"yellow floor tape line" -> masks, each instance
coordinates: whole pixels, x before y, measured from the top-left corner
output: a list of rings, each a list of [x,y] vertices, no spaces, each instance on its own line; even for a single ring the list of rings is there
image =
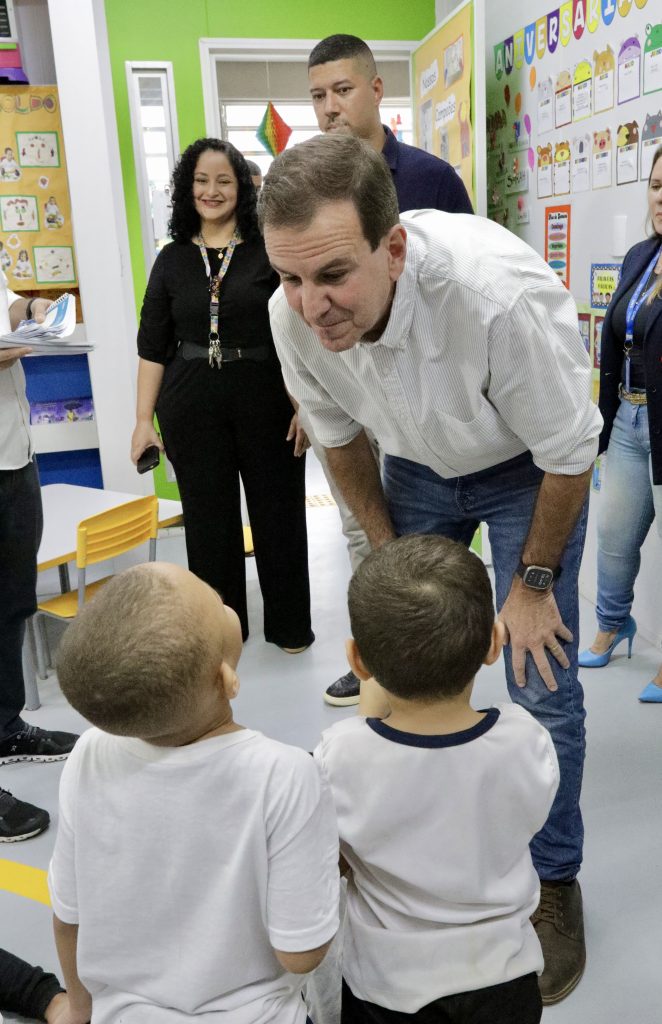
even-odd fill
[[[37,902],[50,906],[50,902],[47,883],[47,874],[45,870],[25,865],[12,861],[0,859],[0,890],[4,890]]]

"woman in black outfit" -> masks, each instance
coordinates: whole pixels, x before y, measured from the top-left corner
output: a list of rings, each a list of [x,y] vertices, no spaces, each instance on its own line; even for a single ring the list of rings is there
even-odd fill
[[[269,264],[257,226],[256,195],[245,159],[229,142],[202,138],[186,148],[173,174],[172,242],[156,258],[143,303],[138,336],[139,362],[137,416],[131,454],[134,463],[150,444],[164,448],[152,422],[156,410],[166,452],[174,467],[183,505],[189,568],[219,592],[240,617],[244,639],[249,635],[239,480],[243,482],[253,536],[257,567],[263,599],[265,639],[294,654],[312,644],[305,508],[305,453],[308,443],[287,395],[269,327],[268,302],[279,281]]]

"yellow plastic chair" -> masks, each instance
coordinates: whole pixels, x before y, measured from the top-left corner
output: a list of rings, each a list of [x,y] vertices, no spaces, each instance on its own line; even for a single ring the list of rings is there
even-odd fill
[[[48,660],[44,653],[44,638],[41,634],[39,617],[44,615],[63,620],[72,620],[87,601],[111,578],[112,574],[90,584],[86,583],[86,567],[114,558],[149,540],[149,561],[155,561],[158,526],[158,498],[153,495],[122,504],[81,521],[78,526],[76,562],[77,570],[77,589],[38,603],[34,633],[37,657],[40,666],[45,664]]]

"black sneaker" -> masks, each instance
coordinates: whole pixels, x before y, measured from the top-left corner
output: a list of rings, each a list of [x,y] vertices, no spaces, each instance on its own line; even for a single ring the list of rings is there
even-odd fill
[[[71,751],[79,736],[65,732],[47,731],[34,726],[26,725],[23,729],[0,742],[0,764],[6,764],[23,761],[49,762],[65,759]]]
[[[360,695],[360,680],[351,670],[333,683],[326,691],[324,695],[324,700],[327,704],[335,706],[349,706],[358,704]]]
[[[36,836],[48,828],[50,821],[49,814],[44,810],[25,802],[19,800],[6,790],[0,789],[0,843],[18,842]]]

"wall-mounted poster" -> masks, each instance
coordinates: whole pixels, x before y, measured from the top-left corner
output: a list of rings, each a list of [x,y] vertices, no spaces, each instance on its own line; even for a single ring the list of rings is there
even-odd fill
[[[473,199],[473,152],[471,98],[473,4],[468,2],[430,34],[412,53],[412,72],[415,91],[414,99],[416,115],[414,119],[416,145],[444,159],[453,166],[462,179],[469,195]],[[492,149],[496,148],[496,131],[492,143]]]
[[[621,104],[639,98],[640,92],[641,45],[636,35],[626,39],[621,46],[618,57],[618,103]]]
[[[569,287],[570,271],[570,236],[571,208],[568,204],[563,206],[547,207],[545,211],[545,260],[559,277],[565,286]]]
[[[617,184],[620,185],[637,181],[639,177],[639,131],[637,121],[632,121],[619,126],[617,136],[616,165],[616,176]]]
[[[555,144],[554,161],[554,195],[561,195],[570,193],[570,182],[571,178],[570,169],[571,150],[569,141],[562,141]]]
[[[572,122],[572,78],[569,70],[562,70],[557,77],[556,83],[555,102],[555,127],[560,128]]]
[[[603,52],[594,51],[594,114],[614,108],[614,101],[615,59],[614,52],[608,45]]]
[[[600,315],[595,315],[593,319],[593,364],[595,369],[600,369],[601,353],[601,347],[602,329],[604,321],[604,316]]]
[[[545,145],[537,147],[537,194],[538,198],[545,198],[553,195],[553,148],[551,142]]]
[[[591,135],[587,133],[583,135],[574,137],[572,141],[572,193],[587,192],[590,188],[591,144]]]
[[[55,86],[20,86],[0,85],[0,264],[7,277],[10,288],[18,291],[37,290],[45,286],[76,286],[76,279],[70,204],[58,95]]]
[[[552,80],[551,77],[538,81],[537,89],[538,105],[538,117],[537,122],[538,134],[541,135],[554,129],[554,97]]]
[[[662,89],[662,23],[654,25],[648,24],[646,28],[646,39],[644,49],[643,92],[647,94]]]
[[[588,311],[579,311],[578,316],[579,330],[586,350],[590,357],[591,347],[591,313]]]
[[[592,78],[593,70],[590,61],[584,59],[576,65],[573,77],[573,121],[578,121],[590,117],[592,113]]]
[[[662,144],[662,109],[653,114],[647,114],[645,120],[641,136],[641,169],[640,176],[641,180],[648,180],[652,168],[653,156],[658,145]]]
[[[590,294],[592,307],[602,309],[607,308],[620,280],[621,263],[592,263],[590,273]]]
[[[610,187],[612,182],[612,144],[611,129],[593,132],[593,190]]]

